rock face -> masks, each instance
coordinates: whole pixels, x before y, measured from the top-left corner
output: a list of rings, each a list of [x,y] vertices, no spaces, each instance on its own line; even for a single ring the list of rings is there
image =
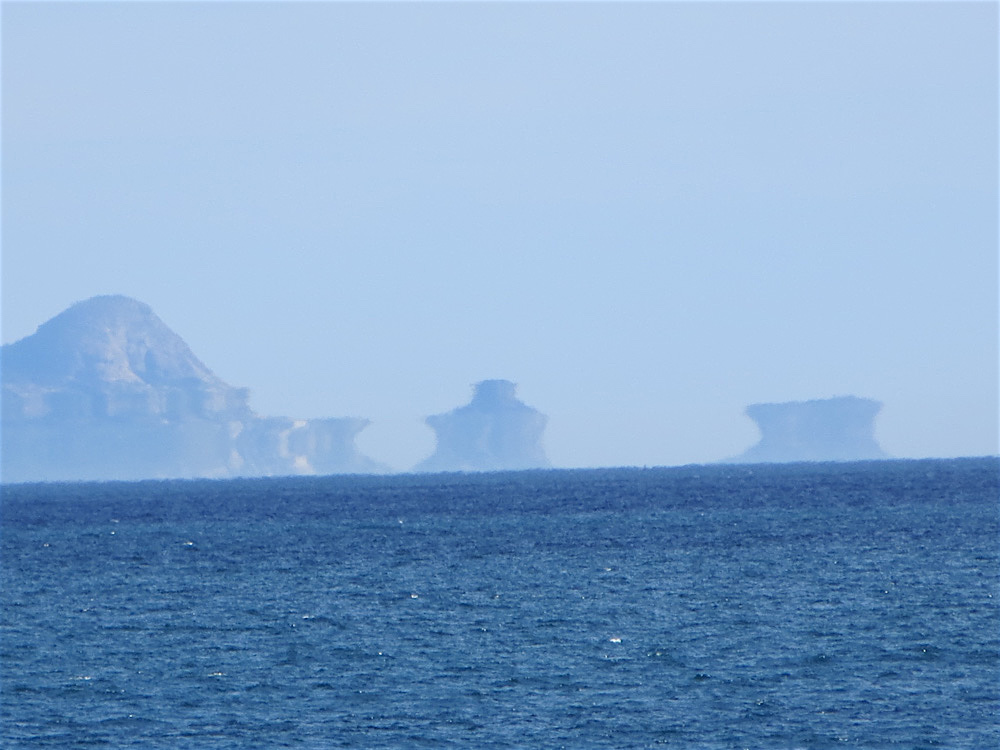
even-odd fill
[[[379,471],[381,466],[357,453],[352,440],[368,422],[358,419],[299,420],[259,417],[248,407],[248,389],[231,387],[213,374],[146,305],[124,296],[102,296],[80,302],[39,327],[36,333],[2,348],[2,449],[0,453],[0,477],[4,482],[248,476]]]
[[[414,469],[419,472],[458,471],[490,471],[544,468],[549,466],[541,441],[547,418],[516,398],[516,384],[505,380],[485,380],[475,385],[473,399],[469,404],[444,414],[428,417],[426,422],[437,434],[437,447],[435,453]]]
[[[746,414],[757,423],[762,436],[760,441],[734,460],[741,463],[776,463],[806,461],[850,461],[888,458],[874,437],[874,421],[882,405],[877,401],[850,396],[798,402],[753,404],[747,407]]]

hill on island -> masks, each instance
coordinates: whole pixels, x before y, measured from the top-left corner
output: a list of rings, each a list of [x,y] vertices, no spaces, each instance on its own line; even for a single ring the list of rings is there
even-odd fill
[[[40,326],[35,333],[0,349],[2,384],[0,477],[4,482],[214,477],[379,472],[386,468],[360,454],[354,444],[355,435],[368,424],[363,418],[299,419],[259,416],[248,406],[249,390],[229,385],[216,376],[146,304],[124,296],[99,296],[80,302]]]

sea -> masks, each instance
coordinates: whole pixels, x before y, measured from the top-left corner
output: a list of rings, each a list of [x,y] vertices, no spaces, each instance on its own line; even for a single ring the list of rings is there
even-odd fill
[[[2,613],[0,637],[0,692],[3,748],[804,748],[1000,748],[1000,458],[849,463],[538,471],[499,473],[4,485],[0,502]]]

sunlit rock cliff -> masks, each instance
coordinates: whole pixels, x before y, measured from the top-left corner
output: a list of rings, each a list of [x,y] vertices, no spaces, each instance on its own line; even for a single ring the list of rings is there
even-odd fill
[[[876,417],[882,406],[878,401],[850,396],[797,402],[753,404],[747,407],[746,414],[760,427],[761,440],[732,461],[743,463],[775,463],[809,461],[850,461],[888,458],[874,438]]]
[[[4,482],[162,478],[220,477],[381,471],[381,467],[355,450],[354,437],[368,422],[358,419],[294,420],[282,417],[259,417],[248,406],[248,390],[228,385],[213,374],[147,305],[123,296],[102,296],[80,302],[39,327],[36,333],[2,348],[0,363],[2,386],[0,477]]]
[[[487,471],[543,468],[549,465],[542,444],[542,437],[547,420],[545,416],[516,398],[516,384],[505,380],[486,380],[474,385],[474,397],[470,403],[445,414],[427,417],[427,424],[436,432],[437,444],[435,453],[414,469],[419,472],[454,471]]]

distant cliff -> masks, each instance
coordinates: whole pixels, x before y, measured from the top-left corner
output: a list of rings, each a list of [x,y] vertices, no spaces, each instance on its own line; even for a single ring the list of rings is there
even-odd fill
[[[874,421],[882,405],[877,401],[850,396],[797,402],[753,404],[747,407],[746,414],[755,421],[761,432],[761,440],[733,461],[743,463],[776,463],[806,461],[847,461],[888,458],[874,437]]]
[[[259,417],[248,406],[248,390],[228,385],[212,373],[147,305],[124,296],[102,296],[80,302],[39,327],[35,334],[1,348],[0,371],[2,378],[0,477],[5,482],[34,481],[217,477],[380,471],[384,468],[357,452],[353,438],[368,422],[358,419],[294,420],[282,417]]]
[[[419,472],[452,471],[487,471],[543,468],[549,465],[541,442],[546,422],[545,416],[516,398],[516,384],[505,380],[485,380],[475,385],[473,399],[469,404],[444,414],[427,417],[427,424],[436,432],[437,444],[435,453],[414,469]]]

